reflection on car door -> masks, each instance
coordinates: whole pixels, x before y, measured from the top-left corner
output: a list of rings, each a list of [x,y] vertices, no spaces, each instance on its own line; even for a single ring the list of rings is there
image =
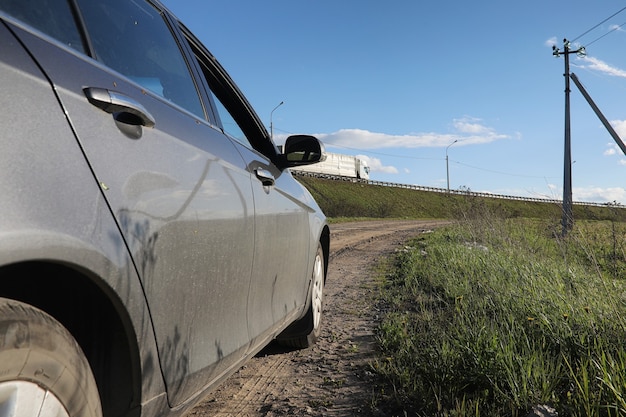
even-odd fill
[[[252,172],[270,174],[274,182],[271,186],[263,185],[263,177],[252,181],[255,203],[255,253],[251,285],[248,316],[250,337],[262,341],[272,329],[288,321],[293,321],[294,315],[299,313],[306,300],[308,278],[307,274],[311,241],[315,238],[310,235],[309,215],[311,208],[305,205],[296,185],[288,170],[281,172],[264,157],[244,146],[240,146],[240,151],[246,160]]]
[[[251,284],[248,315],[248,326],[253,348],[259,343],[265,342],[277,328],[294,319],[305,303],[308,286],[308,268],[312,237],[310,233],[309,215],[314,210],[306,205],[302,190],[295,181],[288,170],[280,171],[267,156],[251,148],[256,147],[264,149],[274,148],[262,132],[248,127],[256,124],[245,119],[252,116],[242,103],[223,103],[219,98],[225,94],[224,86],[230,83],[215,78],[220,71],[209,69],[210,64],[201,62],[209,85],[221,86],[221,90],[212,91],[215,105],[225,132],[233,141],[243,157],[252,176],[255,211],[255,251]]]
[[[152,73],[135,79],[142,87],[91,59],[62,47],[51,47],[50,42],[20,29],[14,28],[55,85],[59,96],[119,226],[140,275],[151,312],[170,404],[175,406],[202,388],[211,378],[221,375],[248,349],[247,304],[253,255],[254,215],[249,172],[239,153],[227,138],[197,116],[203,110],[200,101],[168,97],[167,80],[155,80]],[[126,23],[141,27],[142,18],[110,5],[119,20],[108,23],[109,16],[101,12],[97,15],[111,40],[115,39],[114,29]],[[141,14],[153,20],[162,18],[148,3],[142,4]],[[123,55],[124,43],[110,46],[108,53]],[[146,59],[157,59],[149,54],[164,53],[161,49],[147,52]],[[148,128],[137,125],[152,120],[155,127]],[[141,3],[124,1],[122,7]],[[146,323],[145,335],[150,334],[150,325]],[[146,371],[144,378],[156,377]],[[86,94],[91,98],[93,105],[88,102]]]

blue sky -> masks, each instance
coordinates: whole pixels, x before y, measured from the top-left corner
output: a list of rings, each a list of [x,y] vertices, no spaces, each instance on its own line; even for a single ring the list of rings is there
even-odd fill
[[[165,4],[189,27],[226,68],[269,128],[272,111],[281,101],[285,103],[272,113],[275,140],[279,144],[290,134],[303,133],[317,135],[331,152],[360,155],[369,160],[373,180],[446,188],[446,149],[449,158],[450,188],[540,198],[562,198],[564,125],[564,58],[552,56],[552,44],[563,50],[563,38],[572,40],[572,48],[586,46],[587,58],[570,57],[570,67],[621,137],[626,138],[626,24],[626,10],[603,22],[626,6],[622,1],[540,0],[513,2],[499,0],[469,1],[274,0],[260,1],[164,0]],[[626,203],[626,158],[572,82],[571,89],[572,180],[574,201]]]

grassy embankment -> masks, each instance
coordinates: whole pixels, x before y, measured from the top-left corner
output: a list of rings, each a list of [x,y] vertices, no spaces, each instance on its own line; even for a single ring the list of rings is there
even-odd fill
[[[383,217],[450,218],[461,220],[452,226],[420,236],[391,261],[393,267],[381,274],[381,303],[386,313],[377,333],[382,354],[372,367],[394,387],[393,392],[375,393],[373,401],[383,397],[391,398],[399,415],[442,416],[525,416],[535,405],[546,405],[555,409],[559,416],[603,416],[626,415],[626,259],[624,209],[574,206],[575,228],[566,238],[560,237],[560,207],[548,204],[481,199],[356,184],[304,179],[307,186],[330,215],[336,217]]]
[[[499,216],[510,218],[531,218],[552,219],[559,223],[561,215],[561,207],[555,204],[501,199],[474,198],[463,195],[440,193],[370,185],[358,183],[327,180],[298,176],[297,179],[307,187],[326,214],[333,221],[360,218],[457,218],[464,215],[473,201],[480,200],[483,206]],[[615,220],[626,222],[626,209],[618,210],[614,208],[573,205],[573,214],[575,219],[596,220]]]

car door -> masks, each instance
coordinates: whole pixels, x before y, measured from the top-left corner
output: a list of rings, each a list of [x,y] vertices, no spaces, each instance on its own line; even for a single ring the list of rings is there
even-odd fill
[[[304,202],[303,194],[288,170],[281,172],[271,162],[245,147],[241,151],[261,178],[257,184],[253,184],[255,203],[255,253],[249,301],[248,319],[250,336],[254,341],[261,342],[273,332],[277,327],[293,320],[305,304],[310,276],[309,259],[313,243],[317,236],[312,235],[312,229],[309,223],[311,210]]]
[[[235,366],[248,349],[247,311],[255,232],[253,198],[248,167],[230,140],[214,127],[210,109],[204,105],[192,76],[193,68],[188,65],[168,18],[151,4],[143,0],[96,2],[78,0],[88,34],[87,41],[97,61],[28,29],[13,28],[36,58],[54,86],[79,139],[80,145],[101,187],[138,270],[149,306],[160,357],[161,371],[167,386],[170,405],[178,405]]]
[[[305,303],[310,275],[309,267],[313,242],[318,237],[311,234],[310,214],[315,210],[306,203],[302,187],[296,183],[289,170],[280,170],[274,162],[277,157],[276,149],[253,110],[221,67],[195,39],[189,39],[203,73],[224,133],[233,141],[253,177],[252,184],[255,206],[255,248],[248,311],[248,325],[253,350],[257,344],[262,344],[280,327],[294,319],[301,311]]]

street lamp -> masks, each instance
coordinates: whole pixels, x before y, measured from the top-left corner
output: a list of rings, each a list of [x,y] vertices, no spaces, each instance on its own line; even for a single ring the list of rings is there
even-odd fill
[[[458,142],[458,140],[454,140],[453,142],[446,147],[446,163],[447,183],[447,191],[449,194],[450,190],[449,169],[448,160],[448,149],[454,144]]]
[[[270,116],[270,137],[273,141],[273,120],[272,122],[273,113],[277,108],[284,104],[284,101],[282,101],[271,111]]]

